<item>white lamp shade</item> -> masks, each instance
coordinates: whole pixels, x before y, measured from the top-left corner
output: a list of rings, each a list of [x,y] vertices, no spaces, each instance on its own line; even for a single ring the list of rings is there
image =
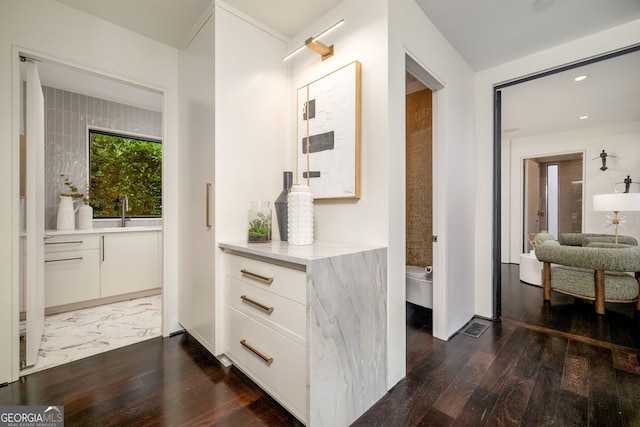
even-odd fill
[[[613,212],[632,211],[640,211],[640,193],[613,193],[611,194],[599,194],[593,196],[593,211],[609,211]]]

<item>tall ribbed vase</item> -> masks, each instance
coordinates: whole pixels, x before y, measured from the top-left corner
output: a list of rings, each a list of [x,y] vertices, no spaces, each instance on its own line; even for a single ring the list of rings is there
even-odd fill
[[[283,190],[277,198],[274,204],[275,206],[278,227],[281,241],[288,241],[288,194],[292,184],[293,173],[290,171],[285,171],[283,174]]]
[[[313,243],[313,196],[307,185],[293,185],[289,193],[288,200],[288,243],[291,245],[309,245]]]
[[[75,229],[75,213],[76,209],[74,209],[73,198],[69,196],[60,196],[60,200],[57,212],[57,230],[71,230]]]

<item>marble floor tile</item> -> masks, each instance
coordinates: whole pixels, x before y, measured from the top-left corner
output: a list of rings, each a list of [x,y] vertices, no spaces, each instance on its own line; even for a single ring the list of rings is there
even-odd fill
[[[43,335],[36,364],[21,370],[20,374],[25,375],[36,372],[93,355],[156,337],[161,335],[162,314],[161,310],[162,302],[162,295],[151,296],[84,309],[46,316]]]

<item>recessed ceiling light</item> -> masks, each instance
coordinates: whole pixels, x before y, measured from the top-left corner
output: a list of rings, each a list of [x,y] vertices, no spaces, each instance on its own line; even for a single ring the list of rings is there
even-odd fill
[[[582,81],[586,79],[587,79],[587,75],[581,75],[574,78],[575,83],[576,82]]]
[[[580,120],[584,120],[589,118],[589,116],[585,115],[584,116],[580,116],[579,118]]]

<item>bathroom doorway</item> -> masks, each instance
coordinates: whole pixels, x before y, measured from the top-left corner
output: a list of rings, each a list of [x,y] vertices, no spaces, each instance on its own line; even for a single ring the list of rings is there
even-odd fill
[[[433,310],[433,283],[432,279],[433,251],[432,237],[433,233],[433,184],[432,142],[433,138],[432,125],[433,125],[432,104],[433,92],[410,73],[406,71],[406,120],[405,124],[406,136],[406,295],[407,301],[429,311]]]
[[[445,274],[444,257],[438,257],[437,234],[441,207],[438,203],[438,174],[443,172],[438,166],[439,141],[443,140],[440,130],[444,128],[444,116],[438,113],[438,108],[445,104],[444,84],[423,67],[408,52],[405,56],[405,154],[406,158],[405,169],[405,202],[406,228],[405,243],[406,247],[405,266],[415,263],[411,268],[405,267],[405,289],[407,300],[416,300],[420,305],[407,301],[407,330],[415,327],[410,318],[417,319],[437,338],[447,340],[446,319],[447,310],[446,295],[438,290],[437,284],[444,286]],[[412,295],[412,290],[407,291],[406,284],[410,280],[413,284],[409,286],[418,290],[417,295]],[[420,155],[413,155],[413,147],[409,146],[416,142]],[[413,271],[418,278],[407,278]],[[410,128],[414,125],[408,122],[416,123],[416,130]],[[429,266],[433,266],[431,272],[426,272]],[[414,172],[419,175],[415,178],[411,176]],[[415,181],[416,187],[409,181]],[[416,165],[408,165],[414,161]]]
[[[22,362],[24,356],[20,354],[20,376],[98,353],[162,335],[162,267],[163,263],[162,238],[163,216],[135,219],[127,223],[130,229],[118,231],[110,227],[119,225],[119,220],[114,218],[101,222],[90,217],[91,228],[79,227],[78,214],[74,215],[75,224],[62,231],[56,221],[59,200],[62,193],[84,194],[80,199],[92,196],[88,177],[89,161],[87,136],[89,128],[96,127],[162,139],[164,98],[163,92],[55,59],[24,53],[38,69],[43,100],[44,130],[44,182],[41,186],[40,209],[44,217],[44,239],[38,239],[44,245],[44,294],[37,297],[45,302],[44,336],[35,363]],[[27,296],[23,289],[23,279],[30,274],[28,263],[21,264],[19,285],[20,345],[15,347],[22,353],[28,334],[23,333],[23,320],[29,318]],[[31,141],[28,135],[24,137],[26,108],[24,80],[20,79],[20,143],[28,148]],[[20,232],[24,232],[28,206],[21,191]],[[144,253],[144,264],[126,266],[121,264],[132,260],[131,252]],[[21,249],[19,258],[28,258],[28,251]],[[21,185],[30,179],[20,172]],[[127,255],[117,247],[130,249]]]

